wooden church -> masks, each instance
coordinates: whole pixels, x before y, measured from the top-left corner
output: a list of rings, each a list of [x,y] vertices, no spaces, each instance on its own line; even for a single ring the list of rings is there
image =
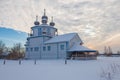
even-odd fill
[[[58,31],[56,27],[55,29],[55,23],[53,21],[53,17],[50,23],[48,25],[48,16],[47,18],[46,13],[44,9],[44,15],[42,17],[42,23],[40,24],[38,20],[38,16],[36,16],[36,22],[35,20],[34,25],[35,26],[31,27],[31,31],[32,31],[30,35],[27,37],[27,41],[25,45],[26,49],[26,50],[25,58],[28,59],[96,59],[96,50],[92,50],[84,46],[83,47],[83,42],[77,33],[69,33],[61,35],[58,35]]]

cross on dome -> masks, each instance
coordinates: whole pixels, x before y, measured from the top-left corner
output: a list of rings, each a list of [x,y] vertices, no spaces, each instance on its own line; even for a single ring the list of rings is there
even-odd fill
[[[55,24],[53,21],[53,15],[51,18],[50,26],[54,26]]]
[[[38,16],[36,16],[36,21],[34,23],[35,25],[39,25],[40,24],[38,20]]]
[[[47,24],[48,18],[46,15],[46,10],[44,8],[44,15],[42,17],[42,22],[43,24]]]
[[[46,9],[44,9],[44,17],[46,14]]]

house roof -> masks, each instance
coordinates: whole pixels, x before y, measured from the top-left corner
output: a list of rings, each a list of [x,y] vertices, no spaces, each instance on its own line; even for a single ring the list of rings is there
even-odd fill
[[[62,42],[69,41],[76,35],[78,34],[76,33],[67,33],[69,34],[60,35],[56,36],[45,42],[46,43],[53,43]]]
[[[81,45],[80,46],[80,42],[76,42],[73,46],[74,47],[71,47],[68,51],[68,52],[72,52],[76,51],[81,52],[96,52],[96,50],[93,50]]]

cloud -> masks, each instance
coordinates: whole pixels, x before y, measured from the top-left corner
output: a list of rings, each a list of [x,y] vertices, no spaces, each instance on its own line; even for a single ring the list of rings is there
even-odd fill
[[[118,0],[51,0],[53,1],[49,0],[1,0],[0,3],[0,23],[4,26],[27,32],[30,32],[30,27],[31,27],[35,24],[33,24],[36,15],[39,15],[39,19],[41,22],[41,17],[43,14],[43,10],[45,7],[47,11],[47,15],[50,17],[52,16],[54,17],[54,20],[56,24],[56,28],[58,28],[60,34],[71,32],[77,32],[80,36],[86,45],[91,46],[89,47],[93,46],[93,48],[99,49],[103,49],[103,46],[107,45],[107,41],[111,40],[112,42],[111,46],[114,46],[119,47],[120,44],[119,41],[114,41],[115,39],[119,39],[119,37],[117,37],[113,39],[111,39],[112,35],[119,35],[120,29],[120,8],[120,1]],[[105,43],[103,44],[101,46],[101,43]],[[49,22],[50,20],[51,19],[49,17]],[[96,45],[100,45],[99,47]]]

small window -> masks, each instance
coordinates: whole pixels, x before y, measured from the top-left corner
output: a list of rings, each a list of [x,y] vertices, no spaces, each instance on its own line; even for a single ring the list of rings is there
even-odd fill
[[[50,35],[50,28],[48,28],[48,35]]]
[[[39,47],[35,47],[34,50],[35,51],[39,51]]]
[[[49,52],[51,49],[51,47],[49,46],[47,46]]]
[[[33,48],[30,48],[31,51],[33,51]]]
[[[28,47],[27,49],[26,47],[26,51],[29,51]]]
[[[46,47],[44,45],[43,50],[44,51],[46,51]]]
[[[46,34],[46,32],[43,32],[43,34]]]
[[[39,28],[38,31],[38,36],[42,35],[41,34],[41,28]]]
[[[63,50],[64,50],[64,45],[60,45],[60,49]]]

